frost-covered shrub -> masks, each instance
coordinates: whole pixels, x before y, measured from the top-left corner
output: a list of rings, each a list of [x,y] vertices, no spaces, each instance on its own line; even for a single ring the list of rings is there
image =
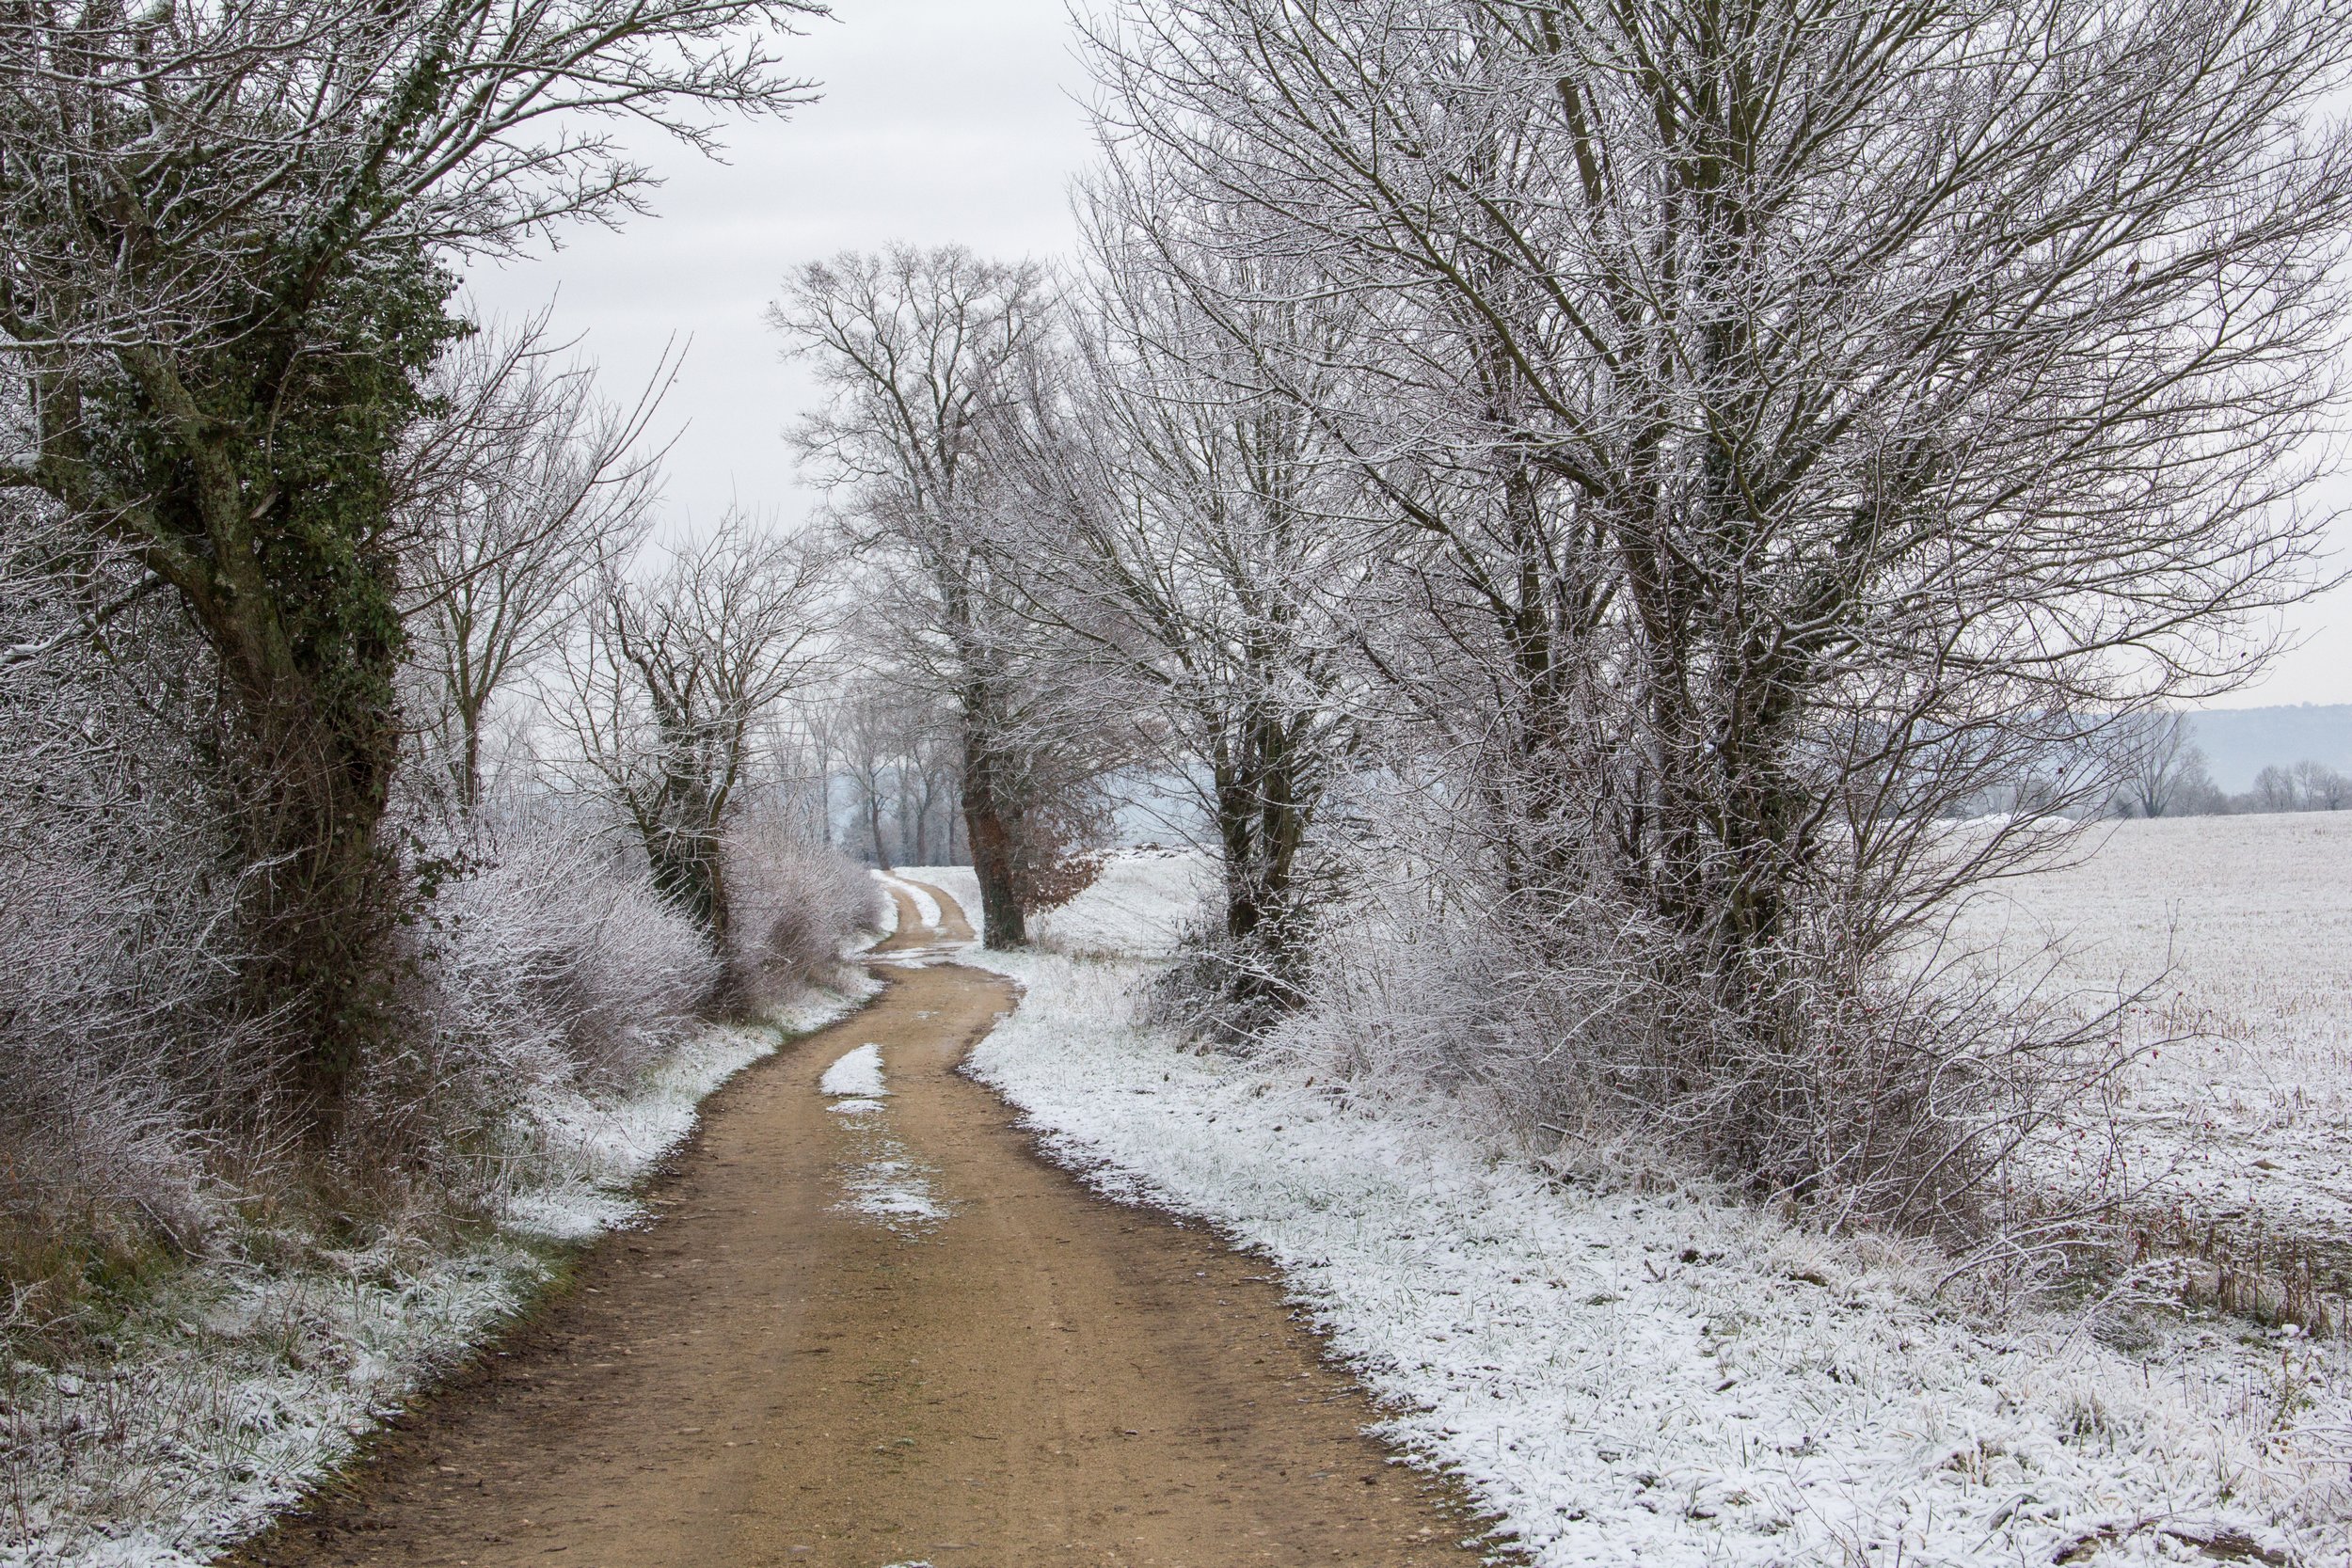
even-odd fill
[[[187,1048],[205,1039],[201,980],[174,948],[178,921],[146,920],[105,893],[139,895],[139,887],[101,887],[91,871],[119,868],[43,864],[15,845],[0,865],[0,929],[8,932],[0,974],[0,1225],[9,1279],[21,1284],[136,1251],[151,1242],[190,1243],[215,1217],[202,1105],[219,1093],[234,1064],[195,1059]]]
[[[730,891],[729,984],[738,1006],[754,1010],[771,1006],[798,990],[829,979],[839,965],[843,945],[855,932],[881,928],[884,896],[873,879],[830,847],[810,844],[779,824],[755,818],[738,829],[728,840],[726,866]]]
[[[239,885],[224,856],[195,759],[205,719],[206,661],[177,623],[130,593],[137,578],[123,562],[64,552],[40,517],[14,508],[0,515],[0,1265],[11,1285],[72,1296],[92,1272],[157,1244],[188,1245],[217,1219],[221,1189],[215,1174],[224,1141],[239,1148],[236,1175],[248,1179],[273,1147],[261,1111],[275,1055],[269,1019],[238,1019],[230,1002],[235,956],[227,947]],[[91,643],[85,619],[93,605],[118,605],[103,657]]]
[[[1836,930],[1792,925],[1775,968],[1775,990],[1726,1008],[1708,950],[1661,922],[1602,876],[1578,886],[1511,887],[1490,866],[1433,852],[1445,839],[1405,819],[1388,826],[1413,851],[1359,878],[1359,894],[1323,921],[1304,1009],[1262,1032],[1259,1047],[1299,1057],[1303,1070],[1434,1085],[1492,1107],[1539,1139],[1610,1151],[1636,1145],[1712,1169],[1758,1196],[1794,1201],[1827,1218],[1919,1230],[1967,1245],[2011,1231],[2021,1220],[2058,1235],[2049,1196],[2020,1182],[2011,1156],[2035,1130],[2096,1090],[2121,1060],[2111,1027],[2121,999],[2036,988],[2037,975],[1983,968],[1925,924],[1914,942],[1863,960]],[[2096,1213],[2110,1195],[2087,1188],[2064,1196],[2070,1214]]]
[[[442,894],[448,940],[436,973],[445,993],[485,1018],[496,1015],[511,1038],[545,1041],[569,1071],[597,1085],[627,1082],[671,1049],[691,1029],[717,979],[717,967],[690,922],[660,901],[642,863],[580,823],[512,830],[492,842],[493,863]]]
[[[476,826],[472,845],[434,860],[444,868],[416,923],[418,957],[403,1011],[406,1027],[376,1048],[358,1079],[342,1153],[374,1178],[400,1171],[423,1183],[425,1201],[467,1195],[504,1178],[498,1167],[531,1101],[559,1089],[593,1093],[625,1087],[692,1033],[722,975],[692,923],[660,898],[645,867],[594,822],[550,813]]]

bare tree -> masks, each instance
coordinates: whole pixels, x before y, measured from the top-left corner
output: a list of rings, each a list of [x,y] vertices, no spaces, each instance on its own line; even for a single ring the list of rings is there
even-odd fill
[[[1150,187],[1106,179],[1089,202],[1092,275],[1072,302],[1073,345],[1052,420],[1030,421],[1040,436],[1028,452],[1034,541],[1022,554],[1025,604],[1067,634],[1081,661],[1103,678],[1097,695],[1108,713],[1150,712],[1164,767],[1189,789],[1224,869],[1223,940],[1215,957],[1219,990],[1247,1012],[1296,1006],[1310,947],[1309,837],[1331,782],[1351,765],[1355,732],[1349,683],[1360,684],[1351,594],[1367,574],[1348,509],[1358,499],[1352,457],[1330,439],[1326,413],[1343,396],[1332,377],[1284,384],[1268,375],[1269,359],[1304,368],[1340,363],[1357,313],[1265,287],[1278,263],[1228,263],[1196,247]]]
[[[891,841],[884,829],[885,803],[903,799],[907,704],[886,672],[878,677],[852,678],[829,705],[827,733],[834,751],[853,789],[872,862],[885,872],[892,868]]]
[[[2125,796],[2130,805],[2145,817],[2159,817],[2201,802],[2202,795],[2213,791],[2203,752],[2194,744],[2189,720],[2179,712],[2151,711],[2121,733],[2117,738],[2128,749],[2122,761]]]
[[[911,796],[914,838],[910,858],[920,864],[958,864],[962,852],[956,826],[961,820],[960,749],[956,746],[952,716],[930,705],[914,715],[915,724],[908,757],[909,770],[901,782],[901,791]]]
[[[543,315],[508,333],[486,332],[460,343],[436,369],[429,386],[442,412],[419,429],[407,462],[418,477],[405,526],[415,533],[404,616],[410,629],[410,657],[432,687],[425,719],[442,737],[450,781],[461,810],[471,811],[481,796],[484,726],[494,697],[560,641],[602,562],[630,555],[644,531],[660,483],[660,451],[645,448],[644,436],[673,373],[666,356],[632,406],[599,402],[589,365],[551,366]]]
[[[2228,689],[2260,664],[2262,618],[2311,590],[2315,519],[2295,503],[2312,471],[2302,445],[2332,411],[2342,317],[2338,240],[2352,211],[2352,147],[2317,111],[2352,51],[2352,15],[2318,0],[2197,0],[2153,8],[2059,0],[2028,13],[1948,0],[1905,5],[1518,0],[1131,0],[1097,38],[1114,142],[1151,157],[1236,257],[1282,254],[1368,311],[1386,396],[1330,412],[1393,515],[1398,603],[1436,611],[1385,657],[1409,702],[1435,721],[1493,679],[1539,767],[1510,769],[1492,808],[1544,854],[1520,891],[1620,906],[1581,924],[1631,934],[1610,964],[1644,974],[1681,1044],[1671,1065],[1603,1078],[1768,1183],[1844,1189],[1884,1214],[1947,1212],[1986,1189],[2026,1085],[1994,1069],[1960,1076],[1944,1052],[1971,1048],[1936,990],[1891,979],[1911,937],[1955,893],[2041,850],[2057,818],[2018,816],[1960,842],[1934,818],[1994,784],[2034,776],[2055,804],[2096,805],[2114,786],[2092,741],[2153,705]],[[1872,1083],[1824,1079],[1826,1061],[1868,1059]],[[1873,1042],[1835,1059],[1820,1042],[1837,1029]],[[1981,1119],[1944,1097],[1963,1080],[1983,1098]]]
[[[2305,810],[2338,811],[2352,801],[2352,780],[2337,769],[2312,760],[2306,760],[2296,765],[2293,777]]]
[[[768,534],[739,514],[705,539],[675,547],[659,574],[641,583],[610,567],[572,661],[573,702],[566,710],[586,766],[636,831],[662,895],[691,917],[724,953],[731,914],[725,867],[726,832],[760,783],[761,743],[780,703],[819,677],[834,620],[830,559],[806,537]]]
[[[2291,768],[2271,764],[2259,770],[2252,784],[2250,798],[2255,811],[2269,813],[2285,813],[2303,809],[2303,798],[2298,780]]]
[[[989,946],[1019,946],[1025,939],[1020,883],[1029,838],[1044,825],[1039,805],[1055,788],[1057,732],[1043,688],[1025,673],[1018,623],[1006,614],[993,540],[1001,492],[1002,430],[1027,404],[1036,356],[1052,325],[1052,306],[1039,268],[985,261],[958,247],[925,252],[900,246],[880,255],[850,254],[798,269],[769,318],[796,352],[809,357],[831,401],[797,423],[792,437],[809,468],[835,493],[847,529],[904,608],[893,624],[910,663],[955,705],[961,731],[962,803]]]

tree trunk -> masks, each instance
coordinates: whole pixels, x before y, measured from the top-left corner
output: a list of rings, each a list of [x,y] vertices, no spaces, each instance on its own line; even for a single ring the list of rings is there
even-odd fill
[[[334,1133],[352,1069],[392,1027],[395,932],[403,895],[398,867],[379,842],[401,738],[395,687],[404,647],[394,555],[385,541],[391,455],[419,406],[418,381],[458,325],[443,309],[452,280],[419,253],[405,267],[315,275],[241,330],[201,345],[119,345],[103,400],[86,401],[85,372],[68,360],[40,368],[38,483],[84,525],[126,544],[174,594],[213,653],[226,700],[226,732],[202,747],[200,758],[238,843],[244,1012],[284,1054],[283,1094],[315,1138]]]
[[[876,865],[886,874],[892,870],[892,863],[884,840],[878,782],[870,775],[865,784],[867,821]]]
[[[1026,945],[1025,922],[1020,902],[1014,860],[1018,848],[1015,822],[1001,801],[995,762],[973,726],[967,725],[965,751],[964,822],[981,899],[983,945],[992,949],[1016,948]]]
[[[390,958],[399,890],[396,868],[382,852],[379,838],[396,757],[396,730],[388,712],[323,714],[295,672],[279,672],[293,676],[258,690],[249,677],[235,680],[238,758],[220,770],[218,785],[245,847],[246,874],[242,921],[249,961],[241,979],[246,1016],[277,1020],[298,1045],[288,1088],[316,1132],[330,1133],[349,1079],[367,1045],[392,1028]]]
[[[138,540],[150,567],[173,586],[217,657],[230,703],[230,733],[209,759],[215,788],[243,845],[244,1010],[296,1042],[287,1089],[315,1135],[331,1136],[350,1075],[369,1045],[391,1029],[392,947],[401,887],[378,839],[396,766],[401,730],[394,689],[403,646],[392,562],[342,515],[310,527],[315,512],[289,523],[297,500],[278,489],[254,501],[234,431],[186,440],[195,483],[159,499],[150,534]]]
[[[1225,864],[1225,929],[1233,962],[1224,986],[1229,999],[1246,1006],[1289,1010],[1302,1004],[1295,867],[1307,827],[1307,807],[1299,798],[1291,763],[1293,737],[1278,716],[1255,709],[1241,715],[1216,765],[1215,815]]]
[[[724,958],[732,919],[723,867],[723,845],[716,826],[705,819],[684,826],[658,821],[639,823],[657,893],[695,923],[708,937],[714,952]],[[659,801],[658,809],[671,807],[671,800]]]

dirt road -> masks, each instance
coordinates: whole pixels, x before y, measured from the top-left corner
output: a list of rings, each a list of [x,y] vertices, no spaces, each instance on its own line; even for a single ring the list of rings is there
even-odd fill
[[[568,1290],[479,1366],[394,1424],[345,1485],[230,1560],[243,1564],[562,1564],[568,1568],[730,1568],[734,1565],[1200,1568],[1252,1564],[1466,1565],[1462,1519],[1359,1432],[1372,1412],[1288,1317],[1263,1267],[1166,1218],[1104,1203],[1036,1157],[1002,1102],[952,1069],[1015,999],[1002,978],[957,964],[881,967],[891,989],[864,1011],[749,1070],[711,1101],[702,1133],[653,1195],[659,1223],[610,1238],[581,1259]],[[868,1041],[880,1046],[888,1096],[845,1111],[817,1083],[839,1056]],[[924,964],[933,935],[900,895],[900,933],[878,954]],[[952,902],[930,889],[953,934],[969,934]]]

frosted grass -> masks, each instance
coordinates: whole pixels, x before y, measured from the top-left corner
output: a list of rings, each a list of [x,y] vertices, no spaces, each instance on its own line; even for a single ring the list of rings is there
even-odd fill
[[[2189,1312],[2135,1312],[2127,1338],[2102,1314],[2026,1313],[1980,1322],[1933,1292],[1943,1260],[1923,1246],[1799,1230],[1668,1164],[1634,1159],[1610,1179],[1560,1179],[1477,1101],[1289,1079],[1277,1069],[1200,1051],[1136,1019],[1147,964],[975,951],[965,958],[1022,981],[1023,1006],[976,1051],[970,1069],[1019,1107],[1051,1153],[1109,1195],[1200,1217],[1279,1266],[1290,1291],[1390,1412],[1380,1430],[1422,1464],[1455,1474],[1543,1568],[1569,1565],[2020,1564],[2095,1550],[2102,1563],[2179,1562],[2221,1554],[2340,1562],[2352,1549],[2352,1364],[2343,1347]]]

